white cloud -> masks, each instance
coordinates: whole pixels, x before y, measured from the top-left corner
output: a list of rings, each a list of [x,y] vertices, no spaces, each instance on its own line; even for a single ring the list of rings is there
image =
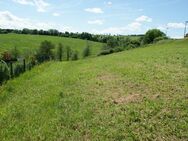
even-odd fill
[[[129,30],[133,31],[140,30],[142,24],[138,22],[134,22],[132,23],[127,26]]]
[[[35,6],[37,7],[37,11],[40,12],[45,12],[47,8],[50,4],[46,2],[43,0],[34,0]]]
[[[30,5],[35,6],[38,12],[46,12],[47,8],[51,5],[43,0],[13,0],[14,2],[24,5]]]
[[[33,0],[13,0],[14,2],[24,5],[34,5]]]
[[[151,18],[147,16],[143,15],[139,17],[134,21],[141,22],[152,22],[152,18]]]
[[[100,20],[94,20],[92,21],[88,21],[88,25],[89,24],[101,25],[105,22],[104,21]]]
[[[177,39],[183,39],[185,37],[181,36],[173,36],[170,38]]]
[[[168,28],[163,26],[158,26],[157,29],[164,31]]]
[[[61,15],[62,14],[56,12],[52,14],[53,16],[57,17]]]
[[[133,22],[133,23],[126,25],[128,26],[120,27],[111,27],[101,30],[92,30],[92,33],[99,34],[115,34],[113,35],[122,34],[133,34],[133,32],[137,32],[141,30],[141,24],[139,23]]]
[[[73,32],[74,30],[73,31],[72,27],[67,26],[63,26],[63,27],[60,25],[53,23],[43,22],[39,21],[35,21],[28,19],[18,17],[12,14],[11,12],[7,11],[0,11],[0,18],[1,16],[0,24],[0,28],[18,29],[28,28],[31,29],[41,29],[45,30],[52,29],[58,29],[60,31],[69,31]]]
[[[101,14],[104,13],[102,9],[100,8],[88,8],[84,10],[87,12],[93,13],[97,14]]]
[[[147,16],[141,16],[137,18],[133,21],[133,22],[125,26],[121,27],[110,27],[102,30],[98,30],[94,29],[92,32],[96,34],[137,34],[142,31],[142,26],[144,22],[151,22],[152,20],[153,19]]]
[[[182,23],[169,23],[168,22],[167,27],[176,29],[180,29],[185,27],[186,26]]]
[[[108,0],[107,5],[112,6],[112,2],[110,0],[109,2]]]

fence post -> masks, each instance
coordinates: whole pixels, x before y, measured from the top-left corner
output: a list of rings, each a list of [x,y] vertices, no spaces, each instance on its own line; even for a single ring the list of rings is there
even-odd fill
[[[13,64],[14,63],[10,62],[10,73],[12,79],[13,77]]]
[[[23,70],[25,73],[26,69],[26,63],[24,58],[23,60]]]

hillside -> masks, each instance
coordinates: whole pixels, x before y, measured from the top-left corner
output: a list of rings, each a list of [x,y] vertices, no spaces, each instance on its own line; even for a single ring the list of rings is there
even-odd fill
[[[187,140],[188,138],[188,49],[188,40],[176,40],[174,41],[167,41],[145,47],[101,57],[87,59],[74,62],[49,62],[39,66],[2,86],[0,89],[0,140],[61,140],[161,140]],[[31,37],[30,41],[25,41],[25,46],[29,42],[33,43]],[[59,40],[53,37],[54,41]],[[34,41],[33,45],[38,46]],[[67,40],[63,38],[62,41]]]
[[[82,52],[86,46],[86,41],[84,40],[71,38],[59,37],[50,36],[40,35],[14,34],[0,34],[0,53],[4,52],[5,51],[13,49],[16,47],[22,54],[26,52],[32,52],[36,50],[40,45],[41,42],[45,40],[51,41],[51,42],[57,46],[60,42],[61,43],[65,46],[63,47],[70,46],[73,50],[77,50],[81,56]],[[92,52],[91,50],[92,55],[95,55],[99,53],[103,44],[101,43],[94,42],[90,41],[89,43],[91,47]]]

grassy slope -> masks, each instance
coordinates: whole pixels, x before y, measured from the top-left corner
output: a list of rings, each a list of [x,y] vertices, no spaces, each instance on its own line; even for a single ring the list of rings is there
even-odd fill
[[[68,38],[60,37],[48,36],[34,35],[30,35],[12,34],[0,34],[0,53],[4,51],[12,49],[15,47],[16,47],[22,52],[27,52],[31,51],[31,52],[35,50],[39,47],[41,42],[45,40],[51,41],[53,43],[57,46],[60,42],[61,43],[65,46],[63,47],[69,46],[74,50],[76,50],[81,54],[83,50],[86,46],[86,41],[79,39]],[[92,54],[95,55],[99,53],[101,49],[102,43],[90,42],[92,49]]]
[[[120,140],[124,139],[129,140],[187,140],[188,138],[188,49],[188,40],[179,40],[177,41],[170,41],[166,43],[161,43],[150,47],[137,49],[111,55],[107,56],[73,62],[50,62],[37,67],[18,78],[9,82],[0,89],[0,140],[72,140]]]

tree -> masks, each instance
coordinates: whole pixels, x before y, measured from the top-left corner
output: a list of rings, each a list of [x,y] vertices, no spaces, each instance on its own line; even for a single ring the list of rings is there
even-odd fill
[[[89,42],[88,44],[88,40],[87,43],[86,47],[83,51],[83,56],[84,58],[90,56],[91,52]]]
[[[131,41],[130,37],[126,37],[121,39],[120,40],[119,45],[125,48],[129,48],[128,47],[131,42]]]
[[[89,33],[83,32],[84,33],[81,33],[80,37],[82,38],[80,39],[91,40],[92,39],[92,35]]]
[[[118,46],[118,41],[113,37],[112,37],[107,40],[107,44],[108,48],[116,48],[114,47]]]
[[[166,37],[165,33],[164,33],[158,29],[153,29],[148,31],[147,31],[143,39],[143,43],[146,44],[148,44],[153,43],[156,38],[161,37]]]
[[[25,27],[22,31],[22,34],[30,34],[30,30],[26,28]]]
[[[72,53],[71,49],[68,45],[66,48],[66,54],[67,60],[68,62],[71,56],[71,52]]]
[[[73,61],[78,60],[78,52],[76,50],[72,55],[72,60],[75,60]]]
[[[57,49],[57,56],[59,61],[62,61],[63,55],[63,46],[60,42]]]
[[[36,59],[37,59],[39,63],[41,63],[45,61],[47,61],[53,58],[54,57],[53,54],[52,49],[54,49],[54,45],[49,41],[43,41],[41,44],[39,49],[36,55]]]
[[[136,48],[140,46],[141,44],[141,42],[137,39],[132,39],[129,44],[129,47],[132,48]]]
[[[48,31],[49,35],[57,36],[59,33],[59,31],[55,29],[51,29],[49,30]]]

